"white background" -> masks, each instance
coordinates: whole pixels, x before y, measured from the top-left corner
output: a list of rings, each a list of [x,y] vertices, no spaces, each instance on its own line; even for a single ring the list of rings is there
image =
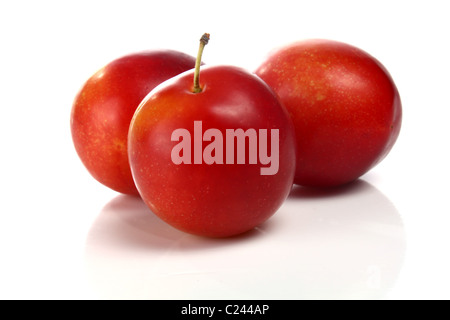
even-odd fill
[[[0,299],[190,299],[203,298],[242,299],[316,299],[450,299],[450,267],[450,207],[448,203],[449,160],[450,60],[448,6],[445,1],[224,1],[4,1],[0,3],[0,284]],[[378,58],[390,72],[398,87],[403,103],[403,126],[397,144],[385,160],[351,187],[326,194],[295,189],[285,204],[266,224],[244,236],[225,240],[204,239],[181,233],[158,220],[139,200],[119,195],[92,179],[77,157],[71,140],[69,122],[72,100],[84,81],[101,66],[122,55],[146,49],[170,48],[196,55],[199,37],[205,32],[211,33],[211,40],[204,53],[206,64],[234,64],[253,71],[266,54],[276,46],[307,38],[327,38],[355,44]]]

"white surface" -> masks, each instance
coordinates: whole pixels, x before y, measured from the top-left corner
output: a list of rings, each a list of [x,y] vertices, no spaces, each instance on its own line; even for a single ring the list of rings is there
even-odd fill
[[[449,299],[450,271],[449,243],[450,207],[448,201],[449,182],[448,120],[450,115],[449,82],[450,60],[448,8],[445,1],[277,1],[228,1],[215,6],[210,0],[194,7],[189,1],[122,1],[9,1],[0,3],[0,139],[1,144],[0,171],[0,299],[193,298],[255,299],[264,298]],[[253,232],[234,239],[221,240],[203,239],[178,232],[154,217],[138,199],[119,195],[94,181],[84,169],[73,148],[69,127],[71,103],[81,84],[98,68],[124,54],[144,49],[169,48],[196,54],[199,38],[203,32],[211,32],[211,41],[204,53],[204,61],[210,64],[233,64],[253,70],[269,50],[278,45],[306,38],[328,38],[355,44],[378,58],[391,73],[400,91],[404,113],[403,127],[397,144],[385,160],[353,186],[332,194],[317,194],[296,189],[280,210],[265,224]]]

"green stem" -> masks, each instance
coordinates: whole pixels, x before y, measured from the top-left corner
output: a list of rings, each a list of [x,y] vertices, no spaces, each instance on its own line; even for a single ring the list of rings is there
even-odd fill
[[[194,79],[194,83],[193,92],[196,93],[200,93],[202,90],[199,83],[200,69],[201,61],[204,48],[208,43],[210,38],[210,34],[206,33],[201,37],[201,38],[197,57],[195,66]]]

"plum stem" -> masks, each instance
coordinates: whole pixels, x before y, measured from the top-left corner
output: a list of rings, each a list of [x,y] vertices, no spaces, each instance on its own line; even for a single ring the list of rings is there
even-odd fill
[[[200,86],[199,78],[200,76],[200,68],[202,56],[204,48],[208,43],[210,38],[210,34],[209,33],[205,33],[201,38],[199,48],[195,65],[194,79],[194,83],[193,92],[196,93],[200,93],[202,90]]]

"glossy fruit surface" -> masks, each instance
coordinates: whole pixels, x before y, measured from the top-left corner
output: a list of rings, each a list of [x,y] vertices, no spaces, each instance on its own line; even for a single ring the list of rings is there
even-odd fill
[[[89,78],[78,93],[73,104],[71,116],[71,129],[73,141],[77,152],[83,163],[93,177],[106,186],[116,191],[127,194],[138,194],[130,171],[127,152],[127,137],[130,122],[136,109],[144,97],[158,84],[195,66],[195,58],[180,52],[167,50],[150,51],[131,54],[112,61]]]
[[[297,143],[297,154],[295,183],[306,186],[325,187],[337,186],[353,181],[375,166],[389,153],[399,134],[402,116],[402,107],[398,91],[389,73],[381,63],[369,54],[356,47],[340,42],[328,40],[307,40],[294,43],[274,50],[260,66],[256,72],[277,94],[291,116],[295,127]]]
[[[132,121],[129,134],[129,153],[131,169],[141,196],[154,213],[171,225],[183,231],[201,236],[224,237],[240,234],[257,226],[273,215],[285,200],[292,186],[295,164],[295,140],[292,124],[286,111],[281,105],[270,88],[256,76],[240,68],[228,66],[212,66],[203,68],[200,73],[201,92],[193,93],[194,71],[189,71],[167,81],[151,92],[139,107]],[[229,139],[230,132],[246,133],[254,138],[245,137],[245,149],[240,149],[238,138]],[[266,147],[271,161],[261,154]],[[177,147],[186,142],[186,147],[182,151]],[[239,157],[243,150],[246,157]],[[184,133],[183,138],[175,133]]]

